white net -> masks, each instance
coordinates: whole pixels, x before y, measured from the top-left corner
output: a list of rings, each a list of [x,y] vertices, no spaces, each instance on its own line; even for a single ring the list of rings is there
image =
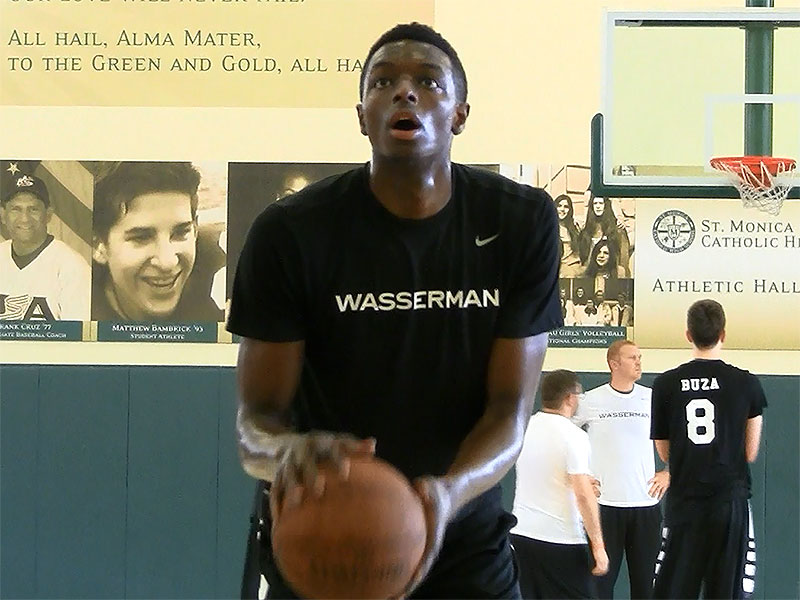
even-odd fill
[[[773,170],[763,160],[747,161],[744,157],[740,159],[731,158],[721,159],[712,159],[711,166],[726,173],[741,195],[743,206],[756,209],[777,216],[791,189],[795,186],[800,184],[795,167],[796,163],[792,160],[777,160],[772,163]]]

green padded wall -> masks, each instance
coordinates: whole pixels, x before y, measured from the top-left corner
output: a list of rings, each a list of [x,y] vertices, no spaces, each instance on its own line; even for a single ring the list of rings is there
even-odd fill
[[[1,366],[0,377],[0,598],[238,598],[253,484],[238,465],[234,434],[235,376],[232,368],[44,366]],[[797,500],[800,495],[800,377],[761,376],[769,400],[762,453],[753,469],[753,504],[758,547],[757,598],[800,598],[800,523]],[[587,389],[607,381],[603,373],[580,374]],[[503,481],[507,507],[513,500],[514,472]],[[617,585],[617,598],[629,597],[624,566]],[[653,374],[645,374],[643,384],[652,383]]]

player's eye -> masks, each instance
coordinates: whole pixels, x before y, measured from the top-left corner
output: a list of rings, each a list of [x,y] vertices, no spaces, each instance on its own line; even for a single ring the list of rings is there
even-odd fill
[[[438,82],[434,78],[428,77],[422,77],[420,82],[423,86],[430,89],[434,89],[439,87]]]
[[[153,241],[155,237],[154,234],[144,230],[140,231],[132,231],[127,233],[124,238],[126,242],[130,242],[136,245],[142,246],[147,244]]]
[[[134,235],[128,237],[127,240],[137,245],[146,245],[151,241],[151,237],[146,235]]]
[[[184,241],[190,237],[194,227],[190,224],[186,225],[182,225],[174,229],[171,236],[171,240],[176,241]]]
[[[377,89],[383,89],[387,87],[391,84],[391,80],[386,77],[377,77],[373,82],[373,87]]]

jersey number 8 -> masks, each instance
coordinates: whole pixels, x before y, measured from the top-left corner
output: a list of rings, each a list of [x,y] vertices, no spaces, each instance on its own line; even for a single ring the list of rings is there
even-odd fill
[[[694,444],[703,445],[711,443],[715,436],[715,428],[714,419],[715,413],[714,406],[708,399],[693,399],[686,405],[687,433],[688,437]]]

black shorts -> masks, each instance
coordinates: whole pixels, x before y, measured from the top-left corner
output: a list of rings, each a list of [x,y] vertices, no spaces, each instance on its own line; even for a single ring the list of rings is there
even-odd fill
[[[752,597],[755,586],[756,562],[756,549],[749,501],[744,498],[737,498],[715,504],[698,513],[692,520],[675,524],[662,530],[662,547],[656,563],[653,598],[698,598],[702,584],[704,598],[748,599]]]
[[[502,508],[500,491],[499,487],[488,492],[466,507],[455,521],[448,527],[443,546],[433,567],[426,578],[409,598],[470,599],[520,598],[517,569],[509,539],[509,531],[516,523],[516,518]],[[268,583],[267,599],[295,599],[300,598],[287,585],[276,566],[271,547],[269,513],[267,508],[264,526],[260,536],[259,545],[261,570]]]
[[[511,537],[520,571],[520,587],[523,599],[596,598],[595,580],[591,573],[593,561],[590,555],[588,544],[561,544],[542,541],[518,535],[512,533]]]

